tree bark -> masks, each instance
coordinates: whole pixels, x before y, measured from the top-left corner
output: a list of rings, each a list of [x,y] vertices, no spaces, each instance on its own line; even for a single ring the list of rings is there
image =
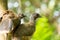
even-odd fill
[[[8,9],[7,3],[7,0],[0,0],[0,16],[3,15],[1,13],[4,13],[2,12]],[[0,31],[0,40],[6,40],[6,33],[1,33]]]

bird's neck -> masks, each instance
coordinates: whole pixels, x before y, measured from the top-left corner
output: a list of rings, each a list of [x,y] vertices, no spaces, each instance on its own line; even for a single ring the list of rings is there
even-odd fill
[[[35,24],[35,20],[33,16],[32,17],[31,15],[30,20],[29,22]]]

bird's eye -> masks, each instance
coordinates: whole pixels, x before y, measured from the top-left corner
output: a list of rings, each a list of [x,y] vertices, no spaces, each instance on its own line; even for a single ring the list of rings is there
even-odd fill
[[[2,17],[0,17],[0,20],[2,20]]]
[[[2,21],[2,17],[0,17],[0,23]]]
[[[9,13],[8,9],[6,12]]]

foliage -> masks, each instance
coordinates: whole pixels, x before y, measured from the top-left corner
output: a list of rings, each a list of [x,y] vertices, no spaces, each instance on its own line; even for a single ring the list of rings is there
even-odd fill
[[[39,18],[36,23],[36,30],[32,37],[32,40],[51,40],[51,38],[54,32],[52,31],[54,31],[54,27],[50,26],[48,22],[48,19],[44,17],[43,18]]]

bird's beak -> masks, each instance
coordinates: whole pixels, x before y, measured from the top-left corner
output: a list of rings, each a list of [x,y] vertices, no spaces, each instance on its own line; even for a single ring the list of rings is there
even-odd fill
[[[26,15],[22,15],[22,18],[26,17]]]
[[[40,15],[36,15],[41,18],[43,16]]]
[[[22,17],[26,17],[27,16],[23,14]]]

